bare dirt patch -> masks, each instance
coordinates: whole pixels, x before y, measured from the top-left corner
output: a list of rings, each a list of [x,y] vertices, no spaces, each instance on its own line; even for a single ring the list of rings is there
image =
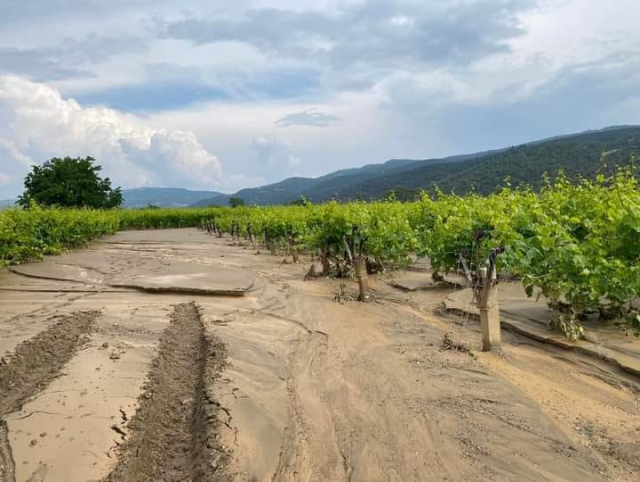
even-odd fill
[[[198,309],[194,303],[176,305],[170,324],[161,337],[158,356],[153,363],[148,382],[139,401],[140,405],[134,417],[128,425],[131,434],[122,446],[119,463],[106,480],[111,482],[130,481],[177,481],[192,480],[205,481],[228,480],[225,467],[228,456],[218,439],[216,429],[219,423],[217,413],[220,408],[213,399],[210,388],[224,365],[226,356],[225,348],[220,342],[205,334]]]
[[[0,418],[19,409],[28,399],[44,389],[50,382],[58,376],[61,370],[75,354],[79,347],[89,340],[86,335],[90,332],[98,312],[84,312],[62,317],[54,324],[34,337],[18,345],[14,352],[4,356],[0,361]],[[6,421],[0,419],[0,481],[6,482],[15,480],[13,461],[8,441]]]
[[[50,315],[100,310],[90,342],[64,366],[64,373],[26,402],[20,411],[5,416],[18,480],[45,480],[49,482],[96,480],[279,480],[384,481],[439,480],[519,480],[636,481],[640,473],[637,461],[640,414],[638,379],[602,361],[532,341],[516,333],[503,332],[503,351],[482,354],[478,321],[470,317],[441,313],[437,309],[452,289],[442,286],[405,292],[390,286],[384,276],[370,277],[374,302],[360,303],[348,296],[357,292],[356,282],[321,277],[304,280],[311,259],[301,257],[302,264],[281,264],[282,257],[257,253],[190,229],[119,233],[111,241],[42,262],[41,271],[52,262],[93,267],[111,276],[126,276],[134,271],[154,277],[167,276],[168,266],[194,265],[172,275],[193,276],[204,269],[222,274],[227,267],[245,271],[257,281],[241,298],[185,293],[148,294],[140,290],[109,290],[86,283],[68,283],[29,278],[0,270],[0,286],[41,291],[0,291],[0,356],[54,324]],[[347,296],[339,304],[332,300],[340,289]],[[84,293],[65,293],[71,287]]]

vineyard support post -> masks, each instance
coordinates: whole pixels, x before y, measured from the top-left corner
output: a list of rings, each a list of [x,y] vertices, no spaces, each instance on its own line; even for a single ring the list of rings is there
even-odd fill
[[[497,292],[497,280],[495,263],[490,263],[489,269],[486,270],[486,275],[483,276],[483,286],[480,299],[480,315],[483,351],[490,351],[494,348],[500,348],[501,342],[500,313]]]

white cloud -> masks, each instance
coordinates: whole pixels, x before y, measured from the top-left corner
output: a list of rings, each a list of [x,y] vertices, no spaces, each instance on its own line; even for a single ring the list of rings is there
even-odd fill
[[[13,180],[0,188],[0,198],[10,196],[33,160],[40,162],[53,155],[96,155],[116,184],[170,184],[214,186],[216,179],[226,191],[300,175],[309,176],[395,157],[421,158],[496,148],[557,134],[621,123],[640,123],[638,86],[640,81],[640,30],[636,27],[640,4],[637,0],[260,0],[221,1],[115,0],[108,4],[99,1],[37,0],[25,2],[10,0],[0,21],[0,71],[39,79],[62,92],[63,98],[78,98],[83,106],[51,94],[50,87],[21,87],[0,101],[0,171]],[[87,105],[106,105],[127,112],[145,112],[141,118],[106,109],[87,109]],[[211,151],[226,161],[223,176]],[[137,48],[129,49],[128,39],[137,39]]]
[[[10,176],[1,172],[0,173],[0,186],[6,185],[10,183],[12,179]]]
[[[273,135],[269,134],[260,137],[253,140],[250,149],[254,152],[258,164],[269,170],[274,169],[288,168],[300,164],[301,159],[294,154],[292,146],[288,143],[277,138]]]
[[[63,99],[60,93],[52,87],[13,76],[0,77],[0,152],[4,152],[8,171],[23,176],[34,158],[41,162],[52,157],[93,155],[115,183],[128,187],[147,185],[183,185],[213,187],[220,181],[222,168],[219,159],[203,147],[193,133],[180,130],[169,130],[145,126],[143,119],[106,108],[84,108],[73,100]]]
[[[302,126],[319,127],[329,127],[341,121],[342,119],[334,115],[321,112],[315,108],[311,108],[304,111],[285,115],[276,121],[276,125],[280,127]]]
[[[8,156],[24,167],[28,168],[35,163],[29,156],[23,154],[17,149],[12,141],[5,139],[0,139],[0,152]]]
[[[519,16],[524,33],[507,41],[510,49],[477,59],[463,66],[440,66],[436,68],[416,70],[398,69],[378,80],[375,87],[386,99],[385,106],[403,110],[406,116],[419,110],[422,114],[437,113],[443,108],[464,107],[472,113],[474,109],[491,107],[497,110],[523,102],[535,102],[553,92],[579,82],[580,76],[601,77],[603,89],[612,88],[624,92],[624,82],[637,77],[640,46],[640,36],[633,20],[640,12],[639,4],[631,0],[613,0],[609,2],[586,2],[582,0],[539,0],[537,9]],[[574,89],[574,103],[588,102],[594,104],[598,99],[578,99],[580,89]],[[605,74],[616,71],[611,75],[604,81]],[[628,12],[627,16],[619,16],[622,11]],[[529,139],[541,135],[531,133]],[[594,109],[594,119],[600,113]],[[595,122],[591,127],[603,127]]]
[[[309,104],[286,100],[254,102],[216,102],[194,106],[184,109],[154,113],[147,119],[150,125],[194,131],[205,147],[215,150],[225,162],[224,189],[230,190],[276,182],[290,176],[318,176],[343,167],[375,162],[383,162],[393,157],[424,157],[423,145],[414,142],[405,135],[406,129],[397,113],[390,109],[380,109],[381,96],[374,92],[361,93],[346,93]],[[273,123],[293,112],[305,111],[314,108],[319,112],[329,112],[343,120],[334,128],[297,127],[293,128],[276,128]],[[285,161],[269,165],[265,158],[264,148],[259,156],[255,149],[265,138],[288,146],[294,157],[301,161],[297,164],[286,161],[286,156],[276,156]],[[440,141],[437,134],[422,132],[420,140],[429,144],[429,152],[435,155],[442,153]],[[274,159],[271,152],[267,159]]]

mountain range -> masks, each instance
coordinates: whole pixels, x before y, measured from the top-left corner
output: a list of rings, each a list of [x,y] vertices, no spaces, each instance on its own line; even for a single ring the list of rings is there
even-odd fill
[[[433,191],[436,187],[445,192],[467,193],[472,190],[481,194],[487,194],[502,186],[507,178],[514,185],[524,183],[536,188],[541,185],[544,174],[554,175],[562,169],[570,179],[580,176],[591,177],[604,169],[610,170],[613,166],[628,163],[630,159],[640,153],[640,126],[611,126],[603,129],[553,137],[513,147],[456,156],[420,160],[394,159],[381,164],[371,164],[358,168],[344,169],[315,178],[295,177],[260,187],[240,190],[232,196],[243,198],[246,204],[265,205],[289,203],[303,196],[312,202],[322,202],[332,199],[344,201],[360,199],[367,200],[380,198],[390,191],[395,191],[399,198],[413,197],[420,190]],[[209,198],[198,200],[192,206],[224,205],[229,196],[217,194]]]
[[[198,191],[179,188],[148,187],[123,190],[124,208],[210,206],[226,206],[231,196],[242,198],[249,205],[287,204],[303,197],[314,203],[337,199],[341,201],[378,199],[393,191],[400,200],[414,199],[422,189],[432,193],[436,187],[443,191],[464,194],[472,190],[481,194],[487,194],[502,186],[507,178],[514,185],[524,183],[536,189],[541,185],[545,173],[552,176],[562,169],[570,179],[580,176],[591,177],[603,170],[609,171],[617,165],[625,164],[640,154],[640,126],[612,126],[603,129],[553,137],[511,147],[468,154],[419,160],[411,159],[393,159],[383,163],[339,170],[316,178],[294,177],[260,187],[243,189],[234,194],[228,194],[205,190]],[[13,206],[15,200],[0,200],[0,209]]]
[[[165,207],[187,207],[203,199],[207,199],[207,205],[216,205],[216,197],[221,197],[220,205],[227,205],[228,199],[228,195],[213,191],[194,191],[181,188],[173,188],[145,187],[144,188],[126,189],[122,191],[124,200],[123,207],[128,208],[142,208],[150,206]]]

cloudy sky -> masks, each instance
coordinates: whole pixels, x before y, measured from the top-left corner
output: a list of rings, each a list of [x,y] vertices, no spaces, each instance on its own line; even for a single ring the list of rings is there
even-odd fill
[[[296,175],[315,176],[337,169],[395,158],[426,158],[508,146],[548,136],[617,124],[640,124],[640,3],[636,0],[277,0],[109,0],[3,0],[0,21],[0,199],[17,195],[29,166],[55,156],[95,156],[116,185],[206,188],[230,192]]]

